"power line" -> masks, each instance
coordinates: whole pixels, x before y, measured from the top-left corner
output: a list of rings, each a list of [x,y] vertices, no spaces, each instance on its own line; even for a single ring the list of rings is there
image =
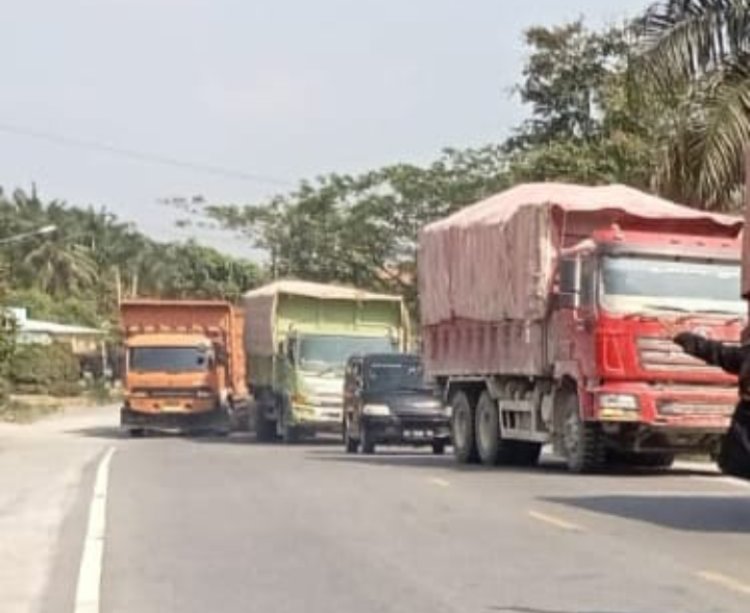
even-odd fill
[[[123,148],[100,142],[87,140],[0,123],[0,132],[17,136],[36,139],[62,146],[101,152],[138,161],[191,170],[198,172],[258,183],[262,183],[279,187],[290,188],[295,187],[292,183],[286,180],[275,177],[241,171],[218,166],[203,164],[182,160],[160,155]]]

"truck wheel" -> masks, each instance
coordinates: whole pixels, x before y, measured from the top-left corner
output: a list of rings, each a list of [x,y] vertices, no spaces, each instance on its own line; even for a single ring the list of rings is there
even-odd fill
[[[284,444],[297,444],[300,440],[300,432],[298,428],[285,424],[284,427],[282,437]]]
[[[344,440],[345,448],[347,453],[356,453],[358,449],[359,445],[359,441],[356,439],[351,437],[349,424],[349,420],[348,418],[344,420],[343,430],[344,434]]]
[[[376,446],[371,434],[365,424],[361,422],[360,429],[360,440],[359,440],[361,452],[368,455],[374,454]]]
[[[445,452],[446,443],[442,440],[437,440],[432,442],[432,451],[434,455],[443,455]]]
[[[601,469],[604,465],[606,460],[605,448],[601,431],[597,424],[587,423],[582,419],[577,395],[573,392],[567,392],[562,399],[560,406],[562,417],[562,432],[563,446],[568,467],[571,472],[578,473],[594,472]]]
[[[512,442],[504,441],[501,436],[499,420],[499,407],[486,390],[481,394],[477,404],[475,420],[476,444],[479,458],[485,466],[494,466],[501,463],[509,463],[512,458]]]
[[[541,454],[542,446],[540,443],[521,441],[513,441],[511,463],[517,466],[523,466],[525,467],[537,465]]]
[[[458,391],[451,399],[452,412],[451,425],[454,456],[459,463],[468,464],[476,463],[479,457],[477,449],[475,431],[475,409],[469,397],[465,391]]]
[[[275,422],[269,420],[261,413],[261,409],[256,410],[254,429],[255,429],[255,437],[258,442],[270,442],[274,440],[276,435],[276,429]]]

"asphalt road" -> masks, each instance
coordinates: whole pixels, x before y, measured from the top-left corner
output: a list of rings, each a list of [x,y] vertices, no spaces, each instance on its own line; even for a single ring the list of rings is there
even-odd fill
[[[119,437],[114,410],[76,413],[26,428],[0,428],[0,552],[0,600],[3,611],[75,612],[75,595],[97,465],[108,449],[114,448],[106,491],[106,520],[99,610],[109,613],[260,611],[326,613],[339,612],[678,613],[747,612],[750,608],[750,486],[691,466],[663,473],[570,476],[553,462],[534,470],[458,468],[450,458],[405,450],[386,451],[372,457],[345,455],[339,444],[306,444],[290,447],[256,444],[244,435],[223,440],[158,437],[135,440]]]

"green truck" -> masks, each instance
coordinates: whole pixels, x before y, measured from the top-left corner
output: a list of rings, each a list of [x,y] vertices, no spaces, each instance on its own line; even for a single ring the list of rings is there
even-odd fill
[[[368,292],[346,287],[297,281],[278,281],[249,292],[243,298],[245,317],[245,349],[248,366],[248,383],[255,400],[248,419],[259,440],[268,441],[279,438],[289,443],[320,432],[341,433],[343,421],[343,384],[346,359],[353,354],[398,351],[407,350],[410,331],[408,314],[401,297]]]

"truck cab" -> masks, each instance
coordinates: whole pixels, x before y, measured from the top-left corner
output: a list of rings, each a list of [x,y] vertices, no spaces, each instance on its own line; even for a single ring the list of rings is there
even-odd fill
[[[387,353],[399,350],[398,340],[386,335],[375,335],[305,332],[292,332],[282,346],[292,392],[287,422],[299,435],[315,432],[340,432],[343,416],[342,392],[347,359],[350,355],[374,352]]]
[[[713,451],[729,423],[736,399],[736,379],[685,354],[671,339],[680,331],[694,331],[717,340],[737,342],[744,322],[745,306],[739,298],[740,276],[740,241],[736,239],[623,231],[616,227],[595,232],[591,238],[564,252],[560,263],[558,312],[559,325],[550,329],[567,342],[555,342],[557,375],[582,383],[578,396],[584,420],[601,423],[609,448],[624,453],[643,451],[660,455],[666,464],[677,450]],[[574,425],[558,425],[557,447],[567,454],[572,443],[564,438]]]

